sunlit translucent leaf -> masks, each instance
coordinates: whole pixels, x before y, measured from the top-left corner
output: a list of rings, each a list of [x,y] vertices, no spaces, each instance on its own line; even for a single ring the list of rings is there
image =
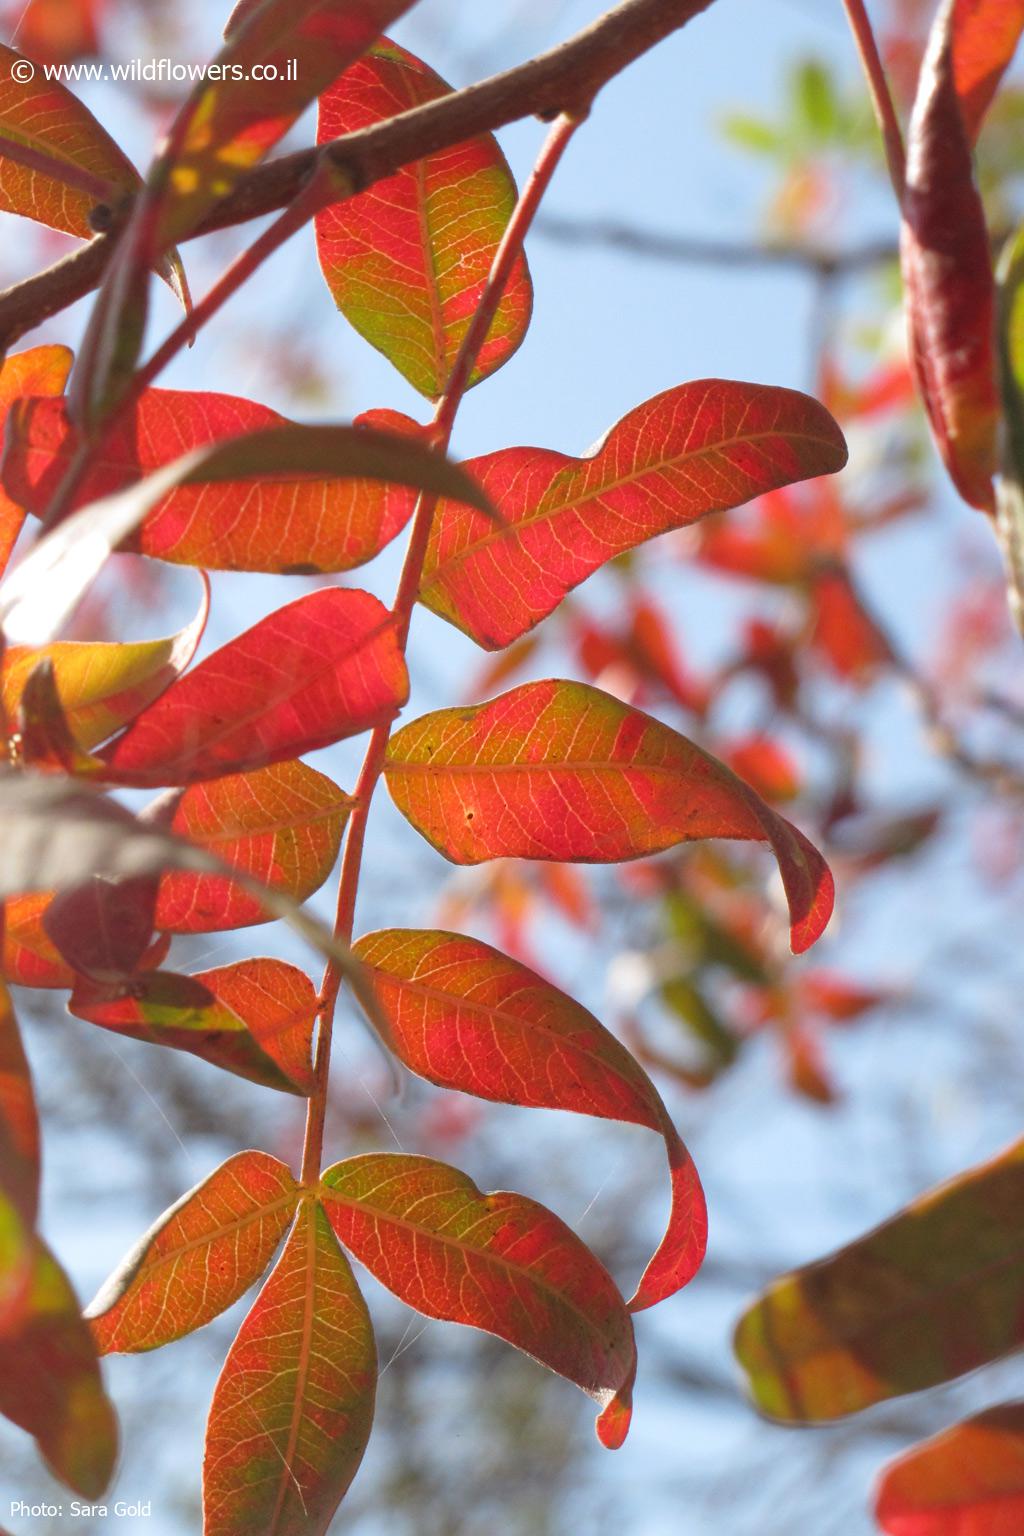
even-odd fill
[[[74,355],[67,348],[60,346],[43,346],[7,357],[0,366],[0,434],[5,430],[8,414],[15,401],[23,398],[62,394]],[[0,489],[0,574],[6,568],[25,519],[25,508]]]
[[[202,1327],[236,1302],[263,1274],[294,1215],[299,1189],[286,1166],[264,1152],[244,1151],[232,1157],[163,1214],[118,1267],[85,1312],[100,1354],[152,1350]]]
[[[41,69],[27,82],[20,81],[12,71],[23,55],[0,43],[0,134],[56,163],[53,170],[32,168],[0,155],[0,210],[26,216],[82,239],[91,239],[95,232],[88,215],[99,203],[113,204],[138,188],[140,181],[134,167],[85,106],[57,80],[46,80]],[[68,181],[62,180],[57,172],[62,165],[69,169]]]
[[[102,753],[107,772],[118,781],[142,785],[176,785],[241,771],[292,758],[361,732],[393,716],[408,696],[408,679],[392,616],[372,594],[352,589],[322,589],[281,608],[200,663],[174,685]]]
[[[480,300],[499,243],[516,201],[516,188],[497,141],[488,134],[419,160],[355,197],[328,208],[315,220],[319,259],[334,300],[351,323],[424,395],[435,398],[443,392],[459,347]],[[445,95],[451,89],[427,65],[394,43],[384,42],[348,70],[320,99],[318,141],[326,142]],[[532,295],[525,259],[519,255],[472,375],[474,383],[496,371],[520,345],[529,323]]]
[[[324,430],[297,426],[264,405],[224,394],[154,389],[145,392],[124,423],[113,428],[76,494],[75,507],[123,489],[187,451],[257,432],[277,432],[279,446],[285,446],[284,433],[298,434],[296,454],[261,473],[258,463],[244,452],[207,483],[185,483],[162,498],[123,546],[168,561],[208,568],[282,573],[349,570],[373,557],[401,529],[411,510],[411,498],[389,494],[387,477],[415,487],[457,471],[404,432],[397,438],[390,422]],[[3,475],[12,495],[32,511],[43,514],[81,441],[63,401],[37,402],[12,417]],[[325,456],[333,434],[333,464]]]
[[[376,1352],[368,1313],[349,1266],[321,1209],[311,1201],[301,1208],[282,1255],[235,1339],[216,1387],[207,1429],[204,1469],[204,1536],[249,1536],[265,1532],[283,1536],[325,1532],[362,1459],[372,1424],[377,1369]]]
[[[725,766],[658,721],[585,684],[550,680],[526,684],[479,707],[439,711],[408,724],[392,738],[386,770],[388,787],[397,806],[434,847],[455,863],[471,864],[498,857],[607,862],[628,860],[698,838],[718,837],[767,842],[776,854],[789,903],[794,951],[803,951],[815,941],[828,921],[833,903],[832,878],[821,856],[796,828],[779,816]]]
[[[113,735],[157,698],[180,675],[194,655],[205,626],[207,607],[205,600],[195,621],[179,633],[164,639],[131,643],[61,642],[38,648],[11,646],[4,652],[0,686],[8,720],[15,720],[27,680],[41,661],[50,660],[63,714],[78,746],[87,751]]]
[[[163,797],[143,813],[143,820],[152,820],[176,834],[215,852],[226,865],[243,869],[256,880],[303,902],[324,883],[335,863],[351,801],[330,779],[300,762],[287,762],[211,781]],[[169,873],[160,880],[155,917],[156,928],[169,933],[193,933],[228,930],[270,920],[258,901],[227,879],[208,875]]]
[[[386,1043],[411,1070],[435,1084],[499,1102],[566,1110],[643,1125],[664,1136],[672,1173],[673,1209],[669,1227],[630,1304],[633,1310],[655,1304],[687,1283],[699,1269],[706,1245],[707,1221],[703,1195],[693,1163],[677,1135],[654,1085],[631,1055],[587,1010],[519,963],[477,940],[446,932],[395,929],[367,935],[354,948],[378,1000]]]
[[[10,1199],[26,1228],[35,1222],[38,1202],[40,1169],[39,1126],[29,1065],[23,1047],[17,1021],[7,988],[0,983],[0,1192]]]
[[[127,490],[113,492],[72,514],[36,545],[0,587],[0,621],[9,640],[37,645],[54,638],[111,553],[175,490],[182,486],[282,480],[292,485],[297,477],[370,479],[411,485],[428,492],[455,496],[481,508],[490,505],[476,483],[463,470],[408,436],[359,428],[287,425],[207,444],[166,463],[142,480],[131,474]],[[18,438],[31,420],[34,406],[22,403],[9,427]]]
[[[1004,72],[1012,58],[1024,27],[1024,0],[952,0],[952,64],[961,113],[971,142],[976,139]]]
[[[447,504],[438,509],[421,589],[421,601],[490,650],[506,646],[551,613],[567,593],[607,561],[668,530],[683,527],[712,512],[740,504],[771,488],[841,469],[848,455],[841,431],[822,405],[792,390],[718,380],[701,380],[674,388],[642,404],[612,428],[591,458],[574,459],[547,449],[512,447],[468,462],[467,467],[498,509],[498,520]]]
[[[160,214],[156,236],[159,248],[164,250],[196,227],[209,209],[221,200],[290,128],[300,113],[410,7],[414,0],[267,0],[262,6],[239,9],[231,19],[227,42],[172,124],[163,156],[151,176],[150,193]],[[277,78],[252,78],[254,67],[277,70]]]
[[[735,1345],[758,1406],[770,1416],[795,1423],[837,1418],[891,1397],[936,1385],[1019,1348],[1024,1341],[1024,1150],[1022,1141],[1000,1156],[935,1189],[865,1237],[825,1259],[776,1281],[742,1318]]]
[[[876,1504],[876,1519],[888,1536],[1017,1536],[1024,1527],[1024,1403],[1016,1402],[991,1408],[918,1445],[890,1464],[881,1475]]]
[[[0,1334],[0,1412],[35,1437],[41,1454],[55,1476],[87,1500],[100,1497],[112,1476],[117,1450],[117,1427],[113,1409],[103,1390],[94,1346],[67,1277],[45,1245],[36,1238],[29,1286],[24,1308],[14,1328]]]
[[[597,1433],[610,1449],[622,1444],[628,1430],[636,1355],[630,1318],[610,1276],[570,1228],[543,1207],[522,1196],[504,1192],[483,1195],[463,1172],[423,1157],[371,1153],[337,1164],[322,1176],[321,1195],[330,1221],[342,1243],[388,1288],[423,1315],[469,1325],[497,1335],[582,1388],[602,1406]]]
[[[956,488],[969,504],[992,511],[998,410],[994,344],[994,282],[984,210],[974,180],[970,144],[962,121],[954,82],[949,29],[954,9],[948,0],[936,20],[925,57],[909,129],[906,186],[904,197],[901,254],[914,371],[936,443]]]
[[[318,1004],[316,989],[304,972],[275,959],[254,959],[189,976],[154,970],[136,977],[126,986],[101,987],[80,980],[67,1006],[74,1015],[126,1037],[190,1052],[213,1064],[265,1086],[305,1095],[311,1090],[311,1040]]]

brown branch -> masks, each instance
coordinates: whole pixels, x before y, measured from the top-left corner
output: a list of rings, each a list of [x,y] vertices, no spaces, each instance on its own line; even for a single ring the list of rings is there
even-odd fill
[[[557,242],[569,245],[602,246],[629,254],[674,264],[709,265],[719,267],[779,267],[827,278],[852,277],[891,264],[899,258],[896,240],[881,239],[839,251],[805,244],[776,242],[754,243],[691,237],[638,227],[610,219],[569,219],[547,214],[536,225],[537,233]]]
[[[603,85],[644,53],[709,7],[713,0],[627,0],[554,49],[481,82],[334,141],[331,145],[283,157],[255,170],[195,232],[196,236],[245,222],[288,205],[302,189],[322,154],[334,159],[351,176],[356,189],[364,189],[419,159],[531,115],[551,120],[561,112],[584,108]],[[111,243],[96,241],[52,268],[0,294],[0,350],[98,285],[110,259]]]

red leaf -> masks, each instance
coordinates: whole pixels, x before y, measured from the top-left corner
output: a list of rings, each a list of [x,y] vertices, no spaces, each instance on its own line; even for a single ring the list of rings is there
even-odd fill
[[[214,852],[225,863],[302,904],[324,883],[335,864],[351,801],[331,780],[301,762],[291,761],[200,784],[162,798],[144,811],[142,819],[164,825],[169,831]],[[273,916],[251,895],[225,877],[171,871],[160,879],[154,924],[160,931],[179,934],[220,931],[271,921]]]
[[[971,144],[976,141],[986,114],[1015,51],[1024,27],[1024,0],[953,0],[951,27],[953,69],[962,118]]]
[[[392,616],[371,594],[351,589],[325,589],[310,594],[276,611],[214,654],[181,679],[101,754],[107,771],[116,782],[144,785],[184,784],[289,759],[362,732],[391,717],[406,700],[409,686]]]
[[[487,649],[500,649],[521,636],[554,610],[565,595],[607,561],[668,530],[684,527],[712,512],[740,504],[773,487],[841,469],[847,456],[840,428],[817,402],[789,389],[705,379],[677,387],[642,404],[611,429],[592,458],[574,459],[547,449],[508,448],[466,464],[497,508],[499,521],[447,503],[437,510],[420,599]]]
[[[184,484],[170,491],[123,546],[162,560],[207,568],[292,574],[348,570],[374,557],[402,529],[413,502],[383,482],[298,471],[259,478],[241,457],[234,478],[209,484]],[[83,478],[72,506],[79,507],[126,487],[190,450],[258,431],[294,426],[275,411],[249,400],[217,393],[151,389],[105,438],[102,454]],[[3,479],[14,497],[38,515],[43,515],[82,440],[69,419],[65,400],[37,402],[13,416],[3,464]]]
[[[129,986],[100,987],[80,980],[67,1007],[75,1016],[124,1036],[189,1052],[236,1074],[265,1086],[306,1095],[312,1088],[311,1045],[318,1004],[315,986],[303,972],[277,959],[252,959],[189,977],[156,970],[133,978]]]
[[[841,569],[827,569],[818,574],[812,586],[812,623],[811,644],[829,663],[839,677],[856,682],[867,681],[881,667],[892,662],[893,656],[888,642],[864,607],[847,573]]]
[[[516,188],[504,157],[493,135],[483,135],[418,161],[356,196],[334,205],[316,217],[316,235],[321,266],[336,304],[358,331],[380,350],[421,393],[432,398],[443,393],[462,339],[477,308],[500,241],[516,201]],[[446,95],[451,89],[428,65],[386,39],[344,74],[321,96],[317,142],[326,142]],[[499,368],[521,344],[529,322],[533,295],[523,255],[518,257],[470,382],[478,382]]]
[[[62,394],[74,355],[64,346],[42,346],[6,358],[0,366],[0,435],[5,431],[8,414],[14,401],[24,398]],[[25,518],[25,509],[0,489],[0,574],[6,569]]]
[[[265,1153],[247,1150],[232,1157],[163,1214],[111,1276],[85,1312],[100,1354],[139,1352],[157,1348],[206,1325],[238,1300],[262,1275],[293,1218],[300,1191],[286,1165]]]
[[[424,1315],[475,1327],[499,1336],[582,1388],[602,1406],[597,1432],[608,1449],[618,1448],[627,1435],[636,1358],[631,1321],[614,1283],[594,1256],[563,1222],[535,1202],[513,1193],[482,1194],[462,1172],[423,1157],[371,1153],[337,1164],[322,1176],[321,1197],[338,1238],[383,1285]]]
[[[782,801],[794,798],[801,791],[802,777],[798,766],[788,751],[777,741],[762,735],[753,735],[733,744],[726,754],[726,760],[731,768],[761,796],[772,801]]]
[[[960,494],[972,505],[990,512],[994,506],[992,482],[996,459],[996,429],[999,417],[994,345],[994,279],[984,211],[974,180],[971,149],[961,116],[954,82],[950,30],[954,15],[954,0],[945,0],[932,30],[910,123],[901,249],[913,367],[939,451]]]
[[[24,69],[23,54],[0,43],[0,134],[54,163],[54,172],[23,165],[5,156],[0,163],[0,210],[20,214],[87,241],[96,235],[89,216],[98,203],[114,204],[140,187],[139,174],[107,132],[80,101],[57,80],[46,80],[39,69],[27,82],[18,78],[14,65]],[[67,167],[68,180],[61,179],[57,169]]]
[[[30,1069],[7,988],[0,983],[0,1193],[9,1199],[27,1228],[34,1224],[38,1205],[40,1166],[40,1146],[39,1127]],[[8,1278],[5,1272],[0,1290],[0,1300],[6,1295]],[[0,1334],[5,1311],[0,1304]],[[6,1260],[7,1250],[4,1244],[0,1251]]]
[[[44,1244],[36,1239],[32,1259],[32,1274],[24,1312],[15,1328],[0,1334],[0,1412],[35,1438],[40,1451],[54,1475],[87,1500],[101,1496],[113,1473],[117,1451],[117,1427],[113,1409],[104,1393],[94,1347],[67,1276]]]
[[[369,1437],[373,1413],[377,1364],[370,1319],[350,1268],[320,1207],[309,1201],[302,1206],[281,1257],[236,1337],[217,1384],[207,1428],[204,1474],[204,1536],[252,1536],[256,1533],[324,1533],[358,1468]]]
[[[916,1446],[886,1467],[880,1480],[875,1513],[880,1527],[890,1536],[1018,1536],[1024,1525],[1024,1402],[1015,1402],[993,1407]]]
[[[54,898],[52,892],[14,897],[4,904],[5,921],[4,926],[2,974],[8,982],[25,987],[51,989],[71,989],[76,981],[75,973],[58,951],[46,931],[43,919]],[[150,968],[161,964],[170,946],[170,939],[160,937],[140,962],[140,968]]]
[[[689,839],[716,837],[767,842],[775,851],[789,903],[794,951],[806,950],[823,931],[833,908],[833,882],[825,862],[806,838],[718,761],[663,724],[586,684],[551,680],[525,684],[477,708],[446,710],[415,720],[392,737],[386,771],[388,787],[397,806],[434,847],[455,863],[471,864],[498,857],[614,863],[661,851]]]
[[[525,967],[478,940],[440,931],[386,930],[363,937],[354,948],[379,1004],[378,1024],[388,1045],[408,1068],[432,1083],[498,1102],[565,1110],[646,1126],[664,1137],[672,1171],[673,1207],[668,1229],[630,1304],[632,1311],[650,1306],[674,1293],[692,1278],[704,1258],[707,1229],[706,1207],[697,1173],[653,1084],[627,1050],[584,1008]]]

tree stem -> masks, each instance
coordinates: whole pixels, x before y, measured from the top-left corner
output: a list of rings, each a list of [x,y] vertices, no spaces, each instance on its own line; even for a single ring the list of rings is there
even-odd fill
[[[570,140],[589,109],[582,105],[576,112],[563,114],[553,126],[521,195],[495,255],[485,288],[457,355],[428,432],[431,442],[440,450],[448,449],[460,403],[468,389],[479,352],[486,340],[510,276],[538,208]],[[383,773],[393,725],[391,721],[373,730],[356,786],[341,869],[334,933],[344,943],[351,944],[368,820],[373,797]],[[320,992],[319,1031],[314,1068],[314,1087],[308,1106],[301,1178],[308,1188],[320,1181],[328,1095],[334,1020],[343,974],[334,962],[327,963]],[[418,499],[393,610],[399,644],[404,654],[427,553],[438,498],[422,494]]]

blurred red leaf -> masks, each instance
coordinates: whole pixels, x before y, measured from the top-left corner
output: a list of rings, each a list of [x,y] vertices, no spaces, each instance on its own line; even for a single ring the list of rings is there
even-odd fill
[[[241,454],[232,479],[180,485],[165,496],[123,546],[171,562],[208,568],[294,574],[347,570],[370,560],[396,535],[407,520],[413,502],[383,481],[328,475],[301,469],[260,476]],[[77,508],[123,488],[191,450],[254,432],[294,426],[275,411],[246,399],[218,393],[151,389],[104,438],[103,450],[81,482],[72,505]],[[37,402],[13,417],[3,464],[3,481],[17,501],[42,516],[82,442],[63,400]]]
[[[7,416],[14,401],[23,398],[63,394],[73,358],[71,351],[63,346],[44,346],[6,357],[0,367],[0,437],[6,429]],[[5,570],[25,520],[25,509],[0,489],[0,575]],[[0,189],[9,163],[0,161]]]
[[[510,448],[470,461],[466,465],[497,507],[502,523],[447,503],[437,510],[420,599],[487,649],[500,649],[528,631],[556,608],[565,595],[604,563],[651,538],[786,483],[839,470],[846,461],[846,446],[837,424],[817,402],[789,389],[704,379],[679,386],[643,403],[614,426],[590,458],[574,459],[547,449]]]
[[[985,116],[1018,44],[1024,25],[1024,0],[952,0],[951,29],[952,65],[961,114],[968,137],[972,144],[976,141]]]
[[[254,1532],[325,1532],[362,1459],[372,1424],[377,1364],[370,1319],[349,1266],[321,1209],[313,1201],[302,1204],[283,1253],[234,1340],[217,1384],[208,1422],[204,1466],[204,1536],[254,1536]]]
[[[100,1354],[137,1352],[157,1348],[206,1325],[238,1300],[263,1273],[293,1218],[300,1191],[286,1165],[263,1152],[245,1151],[233,1156],[162,1215],[110,1277],[85,1313]]]
[[[214,852],[223,862],[302,903],[324,883],[335,864],[351,801],[328,777],[295,760],[210,781],[161,798],[143,812],[143,818],[166,827],[169,831]],[[170,871],[160,879],[154,923],[159,930],[176,934],[221,931],[270,921],[274,917],[250,894],[224,877]]]
[[[27,5],[15,0],[4,23],[15,27],[15,40],[20,51],[39,63],[63,63],[94,55],[99,51],[99,25],[106,7],[106,0],[28,0]]]
[[[918,385],[939,450],[957,490],[969,504],[991,513],[994,507],[992,480],[996,459],[996,428],[999,417],[994,344],[994,278],[984,210],[974,180],[971,148],[960,111],[953,72],[952,28],[955,24],[955,0],[944,0],[931,34],[909,128],[906,185],[903,200],[901,251],[912,359]]]
[[[733,743],[725,754],[725,759],[731,769],[749,784],[761,796],[772,801],[782,801],[794,798],[800,791],[802,784],[800,769],[791,755],[778,741],[764,735],[754,735]]]
[[[789,903],[794,951],[806,950],[824,930],[833,904],[832,878],[822,858],[802,834],[770,808],[722,764],[661,723],[584,684],[552,680],[526,684],[479,707],[441,711],[408,724],[392,738],[385,774],[395,804],[432,845],[455,863],[471,864],[498,857],[617,863],[697,838],[718,837],[767,842],[776,854]]]
[[[629,1305],[633,1311],[656,1304],[687,1284],[703,1261],[707,1232],[706,1206],[697,1173],[653,1084],[629,1053],[588,1011],[524,966],[477,940],[439,931],[387,930],[363,937],[355,947],[377,999],[389,1046],[406,1066],[430,1082],[497,1102],[565,1110],[642,1125],[664,1136],[672,1178],[673,1208],[668,1228]]]
[[[408,695],[408,681],[392,615],[371,594],[353,589],[323,589],[286,605],[210,656],[168,690],[101,754],[107,772],[118,782],[145,785],[185,784],[289,759],[362,732],[393,716]]]
[[[38,1205],[40,1170],[40,1146],[39,1125],[30,1070],[8,989],[0,983],[0,1192],[12,1202],[22,1222],[29,1228],[35,1223]],[[0,1287],[0,1302],[7,1295],[8,1275],[4,1273]],[[4,1308],[0,1305],[0,1335],[3,1331]],[[0,1245],[0,1253],[7,1257],[6,1245]]]
[[[71,989],[75,983],[75,972],[58,951],[46,930],[43,920],[54,898],[51,892],[13,897],[4,903],[4,924],[2,973],[7,981],[24,987],[54,989]],[[166,956],[171,940],[160,938],[140,961],[140,969],[159,965]]]
[[[611,1278],[577,1236],[555,1215],[523,1196],[505,1192],[483,1195],[464,1173],[424,1157],[371,1153],[336,1164],[322,1176],[321,1197],[337,1237],[382,1284],[424,1315],[476,1327],[504,1339],[577,1385],[599,1403],[598,1435],[607,1448],[617,1449],[628,1433],[636,1354],[630,1317]]]
[[[745,1314],[736,1332],[736,1350],[760,1410],[785,1422],[816,1422],[846,1415],[888,1398],[933,1386],[1019,1349],[1024,1340],[1024,1270],[1024,1145],[1021,1141],[1000,1156],[941,1185],[873,1231],[825,1259],[778,1279]]]
[[[67,1006],[75,1016],[129,1038],[189,1052],[239,1076],[271,1088],[307,1095],[312,1088],[311,1043],[318,1006],[317,991],[305,973],[277,959],[253,959],[191,976],[155,971],[136,976],[128,986],[103,987],[80,979]]]
[[[1024,1527],[1024,1403],[1016,1402],[993,1407],[919,1444],[887,1466],[880,1479],[875,1511],[878,1524],[890,1536],[1017,1536]]]
[[[823,569],[815,578],[811,590],[811,643],[814,649],[825,658],[839,677],[854,682],[865,682],[881,667],[893,661],[890,645],[863,605],[848,574],[840,568]]]
[[[152,875],[130,880],[111,880],[97,876],[81,886],[57,895],[42,915],[42,925],[61,956],[76,972],[100,982],[114,981],[130,975],[139,967],[153,939],[157,881]]]
[[[516,201],[516,189],[505,158],[492,135],[481,136],[423,158],[358,195],[324,210],[315,220],[320,263],[335,302],[358,332],[376,346],[423,395],[436,398],[443,392],[460,345],[482,295],[497,248]],[[372,125],[447,94],[451,88],[424,63],[394,43],[384,39],[319,97],[318,142],[322,143]],[[520,254],[506,285],[487,339],[478,355],[471,382],[478,382],[499,368],[520,345],[529,323],[533,295],[524,257]]]

